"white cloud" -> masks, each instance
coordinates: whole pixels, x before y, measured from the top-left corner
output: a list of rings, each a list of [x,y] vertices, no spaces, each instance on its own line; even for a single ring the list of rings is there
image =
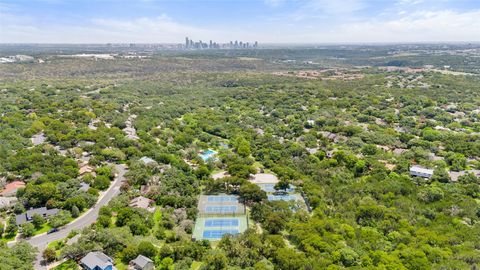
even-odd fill
[[[399,0],[397,3],[397,5],[416,5],[420,4],[424,2],[424,0]]]
[[[467,11],[443,10],[423,10],[411,12],[406,9],[401,12],[393,11],[384,15],[361,17],[357,12],[363,8],[363,1],[353,0],[339,3],[323,0],[310,0],[301,2],[300,8],[303,12],[294,11],[276,20],[265,19],[238,24],[228,22],[211,25],[208,29],[176,21],[164,14],[156,17],[141,17],[130,19],[108,18],[95,18],[75,23],[66,24],[40,23],[33,17],[13,15],[0,10],[0,42],[70,43],[106,43],[111,42],[160,43],[167,42],[182,43],[186,35],[196,40],[213,40],[223,42],[231,40],[289,43],[314,43],[409,42],[464,41],[480,41],[480,9]]]
[[[264,0],[264,3],[268,6],[274,7],[278,7],[279,6],[285,2],[285,0]]]
[[[24,42],[45,43],[88,43],[129,42],[144,43],[167,42],[181,42],[187,35],[196,37],[200,37],[212,35],[212,31],[179,23],[164,15],[151,18],[145,17],[129,20],[96,18],[90,20],[90,23],[83,23],[80,25],[54,25],[36,26],[35,21],[29,17],[29,20],[9,14],[0,14],[0,42],[11,42],[20,43]]]
[[[343,16],[349,16],[365,7],[365,3],[361,0],[344,0],[340,1],[322,0],[305,0],[307,1],[302,1],[300,6],[293,14],[293,19],[298,21],[313,18],[317,18],[322,17],[324,18],[328,16],[332,17]]]
[[[312,31],[299,31],[286,39],[288,40],[300,40],[314,42],[348,42],[422,42],[463,41],[480,41],[480,31],[475,30],[480,28],[480,10],[475,10],[467,12],[458,12],[450,10],[444,10],[442,11],[421,11],[409,14],[405,14],[401,17],[384,20],[359,20],[352,22],[346,22],[324,30],[320,26],[317,33],[312,33]]]

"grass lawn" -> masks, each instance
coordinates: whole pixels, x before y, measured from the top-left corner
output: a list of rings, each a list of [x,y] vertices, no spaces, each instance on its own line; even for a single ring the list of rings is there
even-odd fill
[[[199,267],[201,267],[203,263],[198,261],[194,261],[191,266],[190,269],[193,270],[197,270],[201,268]]]
[[[116,227],[115,223],[116,225],[117,218],[116,216],[112,216],[111,218],[111,222],[109,228],[114,228]]]
[[[75,261],[71,260],[68,260],[63,263],[51,269],[52,270],[79,270],[80,268]]]
[[[160,209],[160,207],[157,207],[154,213],[154,220],[155,224],[157,224],[161,221],[162,217],[162,213]]]
[[[50,248],[55,248],[53,249],[57,250],[63,247],[64,245],[63,241],[65,240],[63,239],[58,239],[60,240],[56,240],[49,243],[47,247]]]
[[[46,222],[47,223],[45,223],[38,229],[34,232],[34,235],[37,235],[48,232],[52,227]]]
[[[16,236],[16,234],[14,235],[9,237],[5,237],[1,238],[4,242],[8,242],[14,240]]]
[[[115,260],[115,267],[119,270],[126,270],[128,269],[128,265],[123,263],[120,259],[116,259],[118,260]]]
[[[212,175],[218,173],[219,173],[226,170],[222,169],[215,168],[211,173]]]

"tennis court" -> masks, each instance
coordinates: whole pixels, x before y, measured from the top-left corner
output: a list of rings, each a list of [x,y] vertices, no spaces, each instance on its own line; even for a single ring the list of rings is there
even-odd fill
[[[232,213],[235,213],[237,210],[237,206],[235,205],[229,205],[215,206],[211,206],[211,205],[205,207],[205,213],[212,214]]]
[[[239,220],[235,218],[236,219],[209,219],[205,220],[205,227],[238,227],[239,225]]]
[[[203,238],[206,239],[212,239],[212,240],[216,239],[220,239],[226,234],[230,234],[234,235],[239,234],[239,231],[237,230],[207,230],[203,232]]]
[[[238,201],[237,197],[233,196],[223,195],[218,195],[216,196],[208,196],[207,201],[210,202],[238,202]]]
[[[259,183],[261,184],[257,184],[262,190],[268,193],[272,193],[278,191],[274,188],[276,184],[272,183]],[[293,192],[294,190],[294,188],[291,184],[288,189],[284,191],[289,192]]]
[[[198,210],[201,217],[205,216],[214,217],[220,215],[241,215],[245,214],[245,206],[239,202],[238,196],[223,194],[217,195],[200,195],[198,203]]]
[[[222,218],[217,217],[213,218],[209,218],[199,217],[197,218],[192,236],[194,240],[200,240],[205,239],[215,241],[221,239],[223,235],[228,234],[236,234],[243,233],[248,227],[246,215],[233,217],[229,216]]]
[[[297,197],[293,195],[268,195],[268,200],[271,201],[293,201],[297,199]]]

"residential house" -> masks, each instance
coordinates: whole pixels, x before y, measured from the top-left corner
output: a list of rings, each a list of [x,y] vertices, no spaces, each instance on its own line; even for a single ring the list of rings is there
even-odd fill
[[[473,173],[477,178],[480,178],[480,170],[470,170],[466,171],[458,171],[460,172],[450,171],[449,173],[450,179],[451,177],[451,181],[455,182],[458,181],[459,177],[469,173]]]
[[[52,209],[48,209],[45,207],[40,207],[42,208],[37,208],[28,210],[24,213],[23,213],[16,215],[16,224],[19,225],[32,221],[33,217],[33,215],[37,214],[45,218],[47,218],[58,213],[59,209],[54,208]]]
[[[94,251],[96,252],[89,252],[86,256],[81,259],[80,264],[85,270],[116,270],[116,268],[113,264],[113,260],[102,252],[98,251]]]
[[[377,148],[381,149],[386,152],[388,152],[392,149],[388,146],[382,145],[376,145]]]
[[[90,186],[88,183],[82,182],[81,181],[79,190],[82,191],[87,192],[89,190]]]
[[[400,155],[407,151],[407,149],[401,148],[396,148],[393,150],[393,154],[398,155]]]
[[[0,195],[4,197],[15,197],[18,190],[18,189],[23,188],[25,187],[25,183],[21,181],[15,181],[5,185],[5,186],[2,192],[0,192]]]
[[[144,165],[148,165],[150,164],[154,165],[158,163],[157,162],[151,158],[149,157],[143,156],[145,157],[140,158],[139,161],[141,161]]]
[[[419,166],[415,165],[410,167],[410,175],[425,178],[431,178],[433,175],[434,170],[432,169],[426,168]]]
[[[152,270],[155,268],[152,260],[142,255],[138,255],[137,258],[129,262],[129,269],[132,270]]]
[[[7,209],[13,206],[18,200],[16,197],[0,197],[0,209]]]
[[[131,200],[129,205],[132,207],[140,208],[145,209],[149,209],[150,206],[153,202],[153,200],[147,198],[142,196],[139,196]]]
[[[150,187],[147,185],[141,185],[140,190],[140,194],[144,195],[148,193],[150,191]]]
[[[80,167],[79,171],[79,175],[82,176],[83,176],[88,173],[94,173],[94,168],[86,164],[82,164]]]

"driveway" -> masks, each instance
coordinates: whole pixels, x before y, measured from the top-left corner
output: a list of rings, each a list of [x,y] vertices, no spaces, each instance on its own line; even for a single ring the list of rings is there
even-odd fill
[[[27,240],[32,246],[37,247],[39,251],[34,269],[45,269],[47,268],[39,264],[42,259],[42,253],[49,243],[61,239],[66,238],[72,230],[80,230],[95,222],[98,216],[100,207],[107,205],[109,201],[120,193],[120,187],[125,179],[124,175],[127,171],[127,166],[122,164],[123,165],[115,165],[117,173],[115,178],[108,190],[100,197],[96,205],[72,222],[59,229],[59,231],[54,233],[37,235]],[[9,247],[14,244],[14,242],[8,242]]]

